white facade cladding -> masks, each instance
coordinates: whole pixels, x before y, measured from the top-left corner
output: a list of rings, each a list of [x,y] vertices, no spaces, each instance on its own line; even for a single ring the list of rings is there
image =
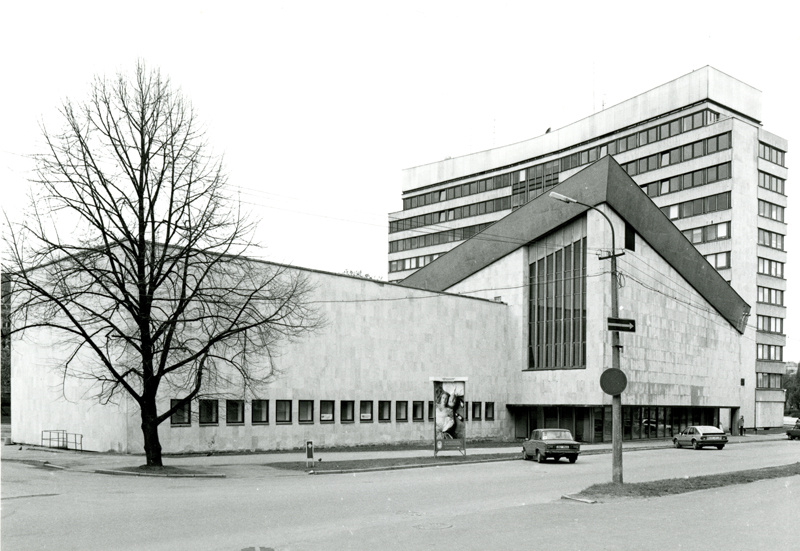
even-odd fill
[[[390,213],[388,269],[390,281],[414,281],[415,274],[478,233],[493,232],[491,226],[605,156],[612,156],[694,246],[753,308],[748,321],[754,351],[744,356],[754,359],[739,379],[753,411],[744,420],[749,427],[778,426],[782,421],[783,400],[780,377],[784,369],[783,349],[786,341],[784,294],[787,286],[782,270],[788,259],[784,243],[787,230],[787,142],[761,127],[761,91],[711,67],[705,67],[564,127],[522,142],[407,169],[403,174],[403,211]]]
[[[289,449],[302,447],[308,439],[319,447],[405,442],[433,442],[432,377],[466,377],[468,381],[465,412],[467,439],[511,439],[527,436],[532,428],[559,426],[570,428],[580,440],[594,442],[607,439],[609,397],[600,391],[599,376],[610,363],[610,335],[607,329],[609,270],[597,253],[612,248],[608,224],[596,211],[556,202],[542,195],[502,221],[424,268],[402,285],[302,269],[314,288],[312,301],[325,319],[324,328],[297,342],[284,344],[276,361],[279,372],[273,383],[246,395],[234,387],[211,389],[191,404],[191,411],[163,423],[159,432],[164,452]],[[621,313],[637,320],[637,333],[622,335],[622,366],[631,381],[623,396],[627,438],[664,438],[687,423],[722,424],[730,430],[733,418],[757,416],[750,387],[740,385],[754,363],[753,330],[743,321],[751,309],[614,161],[607,157],[563,183],[558,190],[607,213],[616,228],[617,250],[631,246],[620,260],[625,276],[620,292]],[[32,330],[12,341],[13,387],[12,435],[17,442],[38,443],[43,430],[60,429],[83,435],[84,449],[141,453],[142,441],[137,407],[124,397],[116,404],[98,405],[82,380],[62,379],[57,368],[66,360],[53,335]],[[179,390],[163,387],[159,396],[161,412],[181,395]],[[540,344],[550,350],[532,361]],[[542,333],[530,328],[542,322]],[[531,302],[542,293],[543,303]]]
[[[282,347],[277,363],[281,375],[256,394],[243,395],[234,388],[222,388],[202,398],[216,401],[216,421],[201,423],[199,401],[192,401],[189,423],[172,424],[169,420],[160,426],[160,440],[166,453],[205,450],[292,449],[312,439],[316,446],[344,446],[371,443],[407,442],[433,439],[433,421],[429,419],[429,402],[433,399],[430,376],[469,377],[469,413],[480,402],[480,419],[469,419],[469,438],[501,438],[508,433],[507,388],[497,366],[509,366],[514,339],[509,329],[508,304],[407,288],[371,280],[302,269],[314,287],[314,300],[325,321],[324,327],[306,338]],[[141,420],[135,403],[123,397],[117,404],[99,405],[87,390],[89,381],[61,377],[58,367],[65,361],[52,334],[32,330],[12,341],[14,398],[12,405],[12,433],[16,442],[39,443],[42,430],[60,429],[83,435],[84,450],[138,452],[142,450]],[[160,396],[160,412],[182,394],[163,386]],[[245,411],[232,422],[228,421],[227,401],[242,402]],[[254,418],[254,400],[267,406],[266,423]],[[323,402],[334,401],[331,420],[321,418]],[[352,419],[342,419],[343,402],[353,402],[354,412]],[[361,419],[360,405],[372,402],[372,419]],[[384,401],[391,404],[388,419],[382,420],[379,409]],[[287,421],[278,419],[279,403],[288,406]],[[422,418],[415,419],[415,403],[423,406]],[[309,406],[310,419],[305,420],[300,410]],[[397,419],[403,408],[405,402],[405,418]]]

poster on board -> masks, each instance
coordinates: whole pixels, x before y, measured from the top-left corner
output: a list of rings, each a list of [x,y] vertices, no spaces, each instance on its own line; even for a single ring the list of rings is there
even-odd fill
[[[436,378],[432,377],[435,415],[434,432],[434,457],[441,451],[450,450],[457,450],[466,456],[466,386],[467,378]]]

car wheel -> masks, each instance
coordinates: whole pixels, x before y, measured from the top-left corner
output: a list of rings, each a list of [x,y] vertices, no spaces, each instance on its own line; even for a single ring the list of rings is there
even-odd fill
[[[715,447],[719,450],[722,450],[724,447],[724,445],[719,445]]]
[[[693,449],[697,450],[701,449],[701,447],[696,440],[692,440],[692,445]]]
[[[673,439],[673,444],[675,448],[680,448],[682,447],[680,443],[677,438],[675,439]]]
[[[578,457],[577,455],[572,455],[574,456],[570,456],[568,459],[570,463],[574,463],[577,461]]]
[[[537,448],[536,453],[536,461],[539,463],[544,463],[546,458]]]

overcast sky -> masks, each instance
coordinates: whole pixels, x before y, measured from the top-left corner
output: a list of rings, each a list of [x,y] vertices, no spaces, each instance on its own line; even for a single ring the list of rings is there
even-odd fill
[[[336,272],[350,269],[387,278],[387,213],[401,209],[400,183],[401,169],[528,139],[561,127],[708,64],[763,91],[763,127],[795,144],[799,126],[797,103],[799,41],[793,4],[786,2],[610,2],[345,2],[332,2],[137,2],[3,3],[0,40],[3,74],[0,164],[3,209],[13,217],[19,210],[32,164],[24,155],[42,150],[39,123],[58,128],[57,108],[64,98],[85,100],[93,76],[133,70],[137,58],[162,71],[192,102],[216,151],[223,155],[231,183],[262,220],[258,238],[265,247],[258,255],[276,261]],[[800,296],[789,287],[786,360],[800,361]],[[789,233],[787,279],[796,279],[800,239]]]

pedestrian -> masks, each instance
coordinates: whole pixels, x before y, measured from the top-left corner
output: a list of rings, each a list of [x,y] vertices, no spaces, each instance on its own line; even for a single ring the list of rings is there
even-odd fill
[[[740,416],[739,421],[739,435],[742,436],[744,435],[744,417],[742,416]]]

